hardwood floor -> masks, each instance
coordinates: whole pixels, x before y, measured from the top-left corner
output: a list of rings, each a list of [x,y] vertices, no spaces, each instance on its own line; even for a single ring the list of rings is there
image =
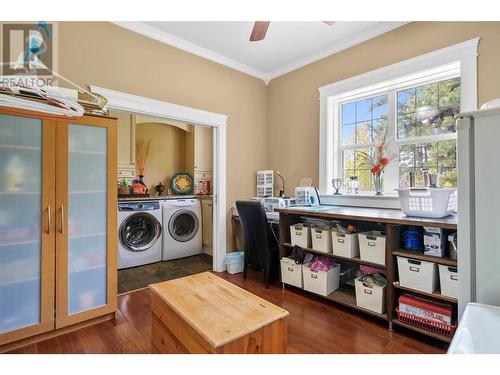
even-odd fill
[[[264,287],[261,273],[250,269],[248,279],[243,281],[242,274],[232,275],[226,273],[216,274],[289,311],[290,315],[288,334],[288,353],[399,353],[403,354],[434,353],[445,353],[448,345],[397,327],[395,332],[390,332],[387,328],[387,323],[367,315],[340,306],[297,289],[282,290],[281,284],[273,284],[268,290]],[[126,353],[133,354],[150,353],[150,330],[151,316],[149,291],[146,289],[119,296],[119,308],[116,319],[24,347],[16,350],[11,353]]]

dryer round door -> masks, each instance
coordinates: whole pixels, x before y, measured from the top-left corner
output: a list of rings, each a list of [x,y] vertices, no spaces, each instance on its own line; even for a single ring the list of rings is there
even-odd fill
[[[139,252],[144,251],[152,247],[160,237],[161,233],[161,225],[157,219],[151,214],[144,212],[137,212],[127,217],[122,223],[120,227],[119,234],[120,240],[124,247],[131,251]]]
[[[189,241],[195,237],[199,229],[199,219],[193,211],[185,209],[175,211],[169,222],[169,233],[176,241],[183,242]]]

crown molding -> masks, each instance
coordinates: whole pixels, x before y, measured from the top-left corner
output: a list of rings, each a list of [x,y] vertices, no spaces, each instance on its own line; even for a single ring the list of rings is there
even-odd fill
[[[232,59],[213,51],[200,46],[168,33],[159,30],[142,22],[126,21],[111,22],[126,29],[127,29],[169,45],[220,64],[247,74],[263,80],[267,84],[270,79],[268,74],[260,70],[244,64]]]
[[[306,56],[302,58],[268,73],[255,68],[193,43],[168,33],[159,30],[142,22],[126,21],[118,21],[113,23],[124,28],[161,42],[228,67],[263,80],[266,85],[273,79],[321,59],[324,58],[372,38],[409,23],[408,21],[386,22],[377,25],[355,36],[336,43],[335,46],[327,48]]]
[[[350,38],[347,38],[335,44],[334,46],[323,49],[317,52],[313,53],[291,63],[277,69],[269,73],[270,79],[273,79],[309,64],[334,54],[382,34],[402,26],[408,23],[407,21],[400,21],[396,22],[386,22],[376,25],[365,31]]]

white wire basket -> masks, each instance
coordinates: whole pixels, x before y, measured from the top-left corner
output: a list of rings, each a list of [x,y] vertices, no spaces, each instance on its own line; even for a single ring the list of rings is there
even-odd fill
[[[409,216],[435,218],[442,218],[453,214],[457,208],[457,190],[449,188],[408,188],[404,189],[396,189],[398,192],[401,208],[405,215]]]

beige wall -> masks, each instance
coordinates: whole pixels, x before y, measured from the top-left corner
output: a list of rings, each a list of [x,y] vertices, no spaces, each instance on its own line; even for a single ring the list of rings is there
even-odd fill
[[[227,162],[227,176],[228,240],[230,236],[230,210],[236,200],[254,195],[255,170],[271,168],[280,170],[287,181],[287,192],[291,193],[301,177],[312,177],[316,186],[318,182],[319,93],[318,87],[466,40],[480,36],[478,64],[478,104],[500,96],[500,23],[465,22],[461,23],[415,22],[402,27],[272,80],[268,87],[260,80],[129,31],[109,23],[59,23],[59,72],[82,86],[91,84],[228,115]]]
[[[292,188],[298,184],[301,177],[312,177],[314,185],[318,185],[319,153],[319,87],[438,49],[476,37],[480,37],[478,64],[478,105],[500,96],[500,22],[464,22],[460,23],[436,22],[415,22],[404,26],[272,80],[268,88],[267,119],[268,131],[267,135],[268,167],[280,170],[288,183],[287,193],[293,193]]]
[[[176,127],[158,123],[142,123],[136,125],[136,140],[143,139],[146,141],[151,140],[150,150],[145,167],[145,174],[144,181],[150,190],[150,194],[154,195],[156,192],[154,188],[159,182],[165,185],[169,183],[171,178],[175,173],[184,171],[186,167],[186,131]]]
[[[267,155],[265,140],[266,136],[266,86],[261,80],[161,43],[109,23],[75,23],[61,22],[59,26],[59,71],[62,75],[79,84],[85,86],[90,84],[228,115],[227,140],[227,207],[228,217],[227,230],[229,247],[231,234],[230,221],[231,208],[236,200],[254,195],[255,171],[266,167]]]

